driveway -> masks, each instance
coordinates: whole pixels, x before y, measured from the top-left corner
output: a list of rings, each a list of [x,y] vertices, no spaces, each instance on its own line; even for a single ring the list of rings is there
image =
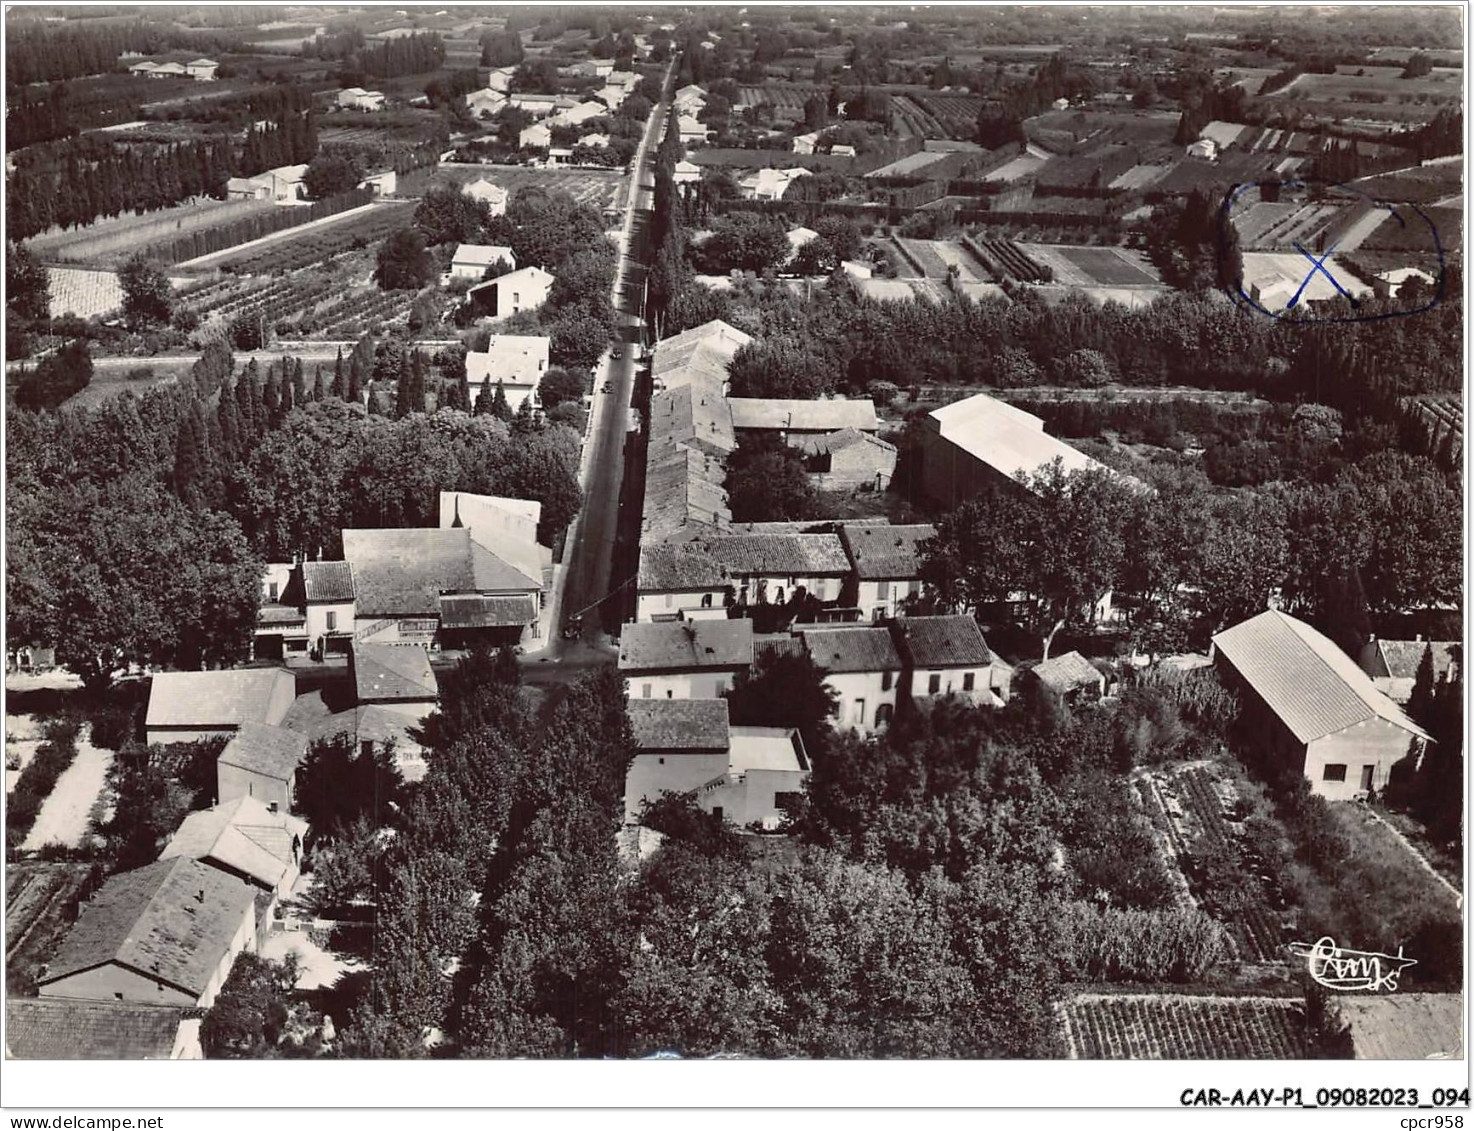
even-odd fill
[[[57,780],[51,794],[45,800],[27,837],[21,846],[21,852],[37,851],[47,844],[57,842],[69,847],[80,847],[91,832],[91,813],[105,786],[107,773],[114,757],[113,752],[93,747],[90,742],[90,727],[84,726],[78,733],[76,741],[77,753],[75,759]]]

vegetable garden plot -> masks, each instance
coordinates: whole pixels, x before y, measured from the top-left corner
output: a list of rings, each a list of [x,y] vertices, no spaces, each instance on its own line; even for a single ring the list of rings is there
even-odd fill
[[[1084,286],[1148,286],[1161,284],[1161,278],[1139,252],[1115,247],[1083,247],[1064,245],[1019,244],[1018,248],[1033,260],[1051,269],[1056,283]]]
[[[1068,1000],[1059,1006],[1071,1059],[1298,1059],[1304,1057],[1304,1009],[1299,999],[1260,997],[1225,997],[1159,994],[1084,994]]]
[[[1268,872],[1266,863],[1256,854],[1245,826],[1250,812],[1236,786],[1215,762],[1201,762],[1172,768],[1142,771],[1133,777],[1137,795],[1166,844],[1170,865],[1181,870],[1197,905],[1223,923],[1242,959],[1253,962],[1283,961],[1284,931],[1278,918],[1287,906],[1277,878]]]
[[[70,313],[82,318],[88,318],[111,313],[121,307],[123,295],[116,273],[111,271],[58,268],[47,268],[50,281],[50,316],[54,318]]]

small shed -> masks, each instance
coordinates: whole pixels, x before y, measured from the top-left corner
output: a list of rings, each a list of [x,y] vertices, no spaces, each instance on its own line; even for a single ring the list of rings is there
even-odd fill
[[[1059,656],[1043,661],[1031,669],[1033,677],[1042,685],[1065,702],[1097,701],[1107,694],[1107,676],[1076,650]]]

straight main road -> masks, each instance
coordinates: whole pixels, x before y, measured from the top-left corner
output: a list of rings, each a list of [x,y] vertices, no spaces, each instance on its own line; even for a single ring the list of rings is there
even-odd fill
[[[652,112],[632,164],[631,189],[618,241],[618,262],[612,297],[620,328],[620,358],[608,357],[596,373],[590,427],[580,468],[583,507],[568,534],[565,562],[553,600],[552,632],[556,633],[549,658],[575,665],[609,653],[600,615],[606,598],[619,598],[609,592],[611,568],[618,530],[621,492],[624,476],[624,452],[631,420],[635,374],[634,345],[640,338],[641,287],[633,284],[643,278],[643,268],[637,259],[647,215],[653,203],[653,173],[649,158],[662,133],[669,110],[669,90],[672,71],[667,69],[661,102]],[[562,626],[575,616],[583,617],[580,639],[566,642],[561,635]]]

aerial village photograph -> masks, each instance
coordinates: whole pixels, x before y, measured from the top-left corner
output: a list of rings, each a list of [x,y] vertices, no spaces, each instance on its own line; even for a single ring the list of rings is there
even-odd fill
[[[5,1060],[1444,1060],[1464,1072],[1464,15],[1459,6],[12,5],[5,26]],[[1461,1085],[1413,1104],[1468,1105],[1467,1077]]]

